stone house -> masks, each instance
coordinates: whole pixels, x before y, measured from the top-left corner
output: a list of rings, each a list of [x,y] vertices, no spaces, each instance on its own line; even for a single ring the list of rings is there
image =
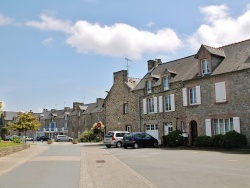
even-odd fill
[[[141,97],[139,97],[139,108],[140,116],[139,120],[140,130],[147,132],[161,140],[162,136],[167,134],[173,130],[182,130],[184,136],[188,136],[188,144],[192,146],[195,136],[206,135],[212,136],[218,134],[224,134],[231,130],[235,130],[247,136],[248,144],[250,143],[250,99],[249,95],[250,91],[250,81],[249,77],[250,69],[250,40],[240,42],[218,48],[201,45],[197,54],[179,59],[170,62],[164,63],[157,59],[148,61],[148,72],[137,86],[132,91]]]
[[[140,79],[128,77],[128,73],[126,69],[113,73],[114,82],[112,86],[105,99],[104,113],[105,118],[105,122],[104,124],[106,128],[105,132],[110,131],[119,130],[136,131],[138,130],[138,116],[139,118],[138,109],[137,97],[132,91],[135,86],[139,83]]]
[[[162,63],[160,59],[152,60],[148,60],[148,72],[140,82],[133,90],[133,92],[140,96],[139,100],[140,108],[140,131],[145,131],[159,140],[161,144],[162,136],[168,134],[174,130],[179,129],[179,124],[183,124],[183,121],[186,117],[186,113],[185,109],[182,104],[182,96],[183,80],[188,79],[186,78],[194,77],[196,73],[193,69],[197,64],[194,60],[193,56],[188,57],[166,63]]]

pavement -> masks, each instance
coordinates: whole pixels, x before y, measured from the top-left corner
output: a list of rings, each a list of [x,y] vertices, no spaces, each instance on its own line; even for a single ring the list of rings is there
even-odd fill
[[[80,177],[79,188],[118,188],[116,187],[125,188],[125,187],[136,188],[140,187],[147,188],[155,188],[157,187],[134,170],[114,156],[107,151],[105,146],[101,147],[100,143],[95,143],[93,144],[82,144],[81,151],[81,162]],[[16,168],[20,165],[33,158],[51,147],[45,142],[43,143],[37,143],[31,144],[29,148],[19,152],[6,156],[0,158],[0,176],[3,175]]]

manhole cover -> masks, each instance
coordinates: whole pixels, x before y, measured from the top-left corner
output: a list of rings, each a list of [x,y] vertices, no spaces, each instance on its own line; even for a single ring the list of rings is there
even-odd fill
[[[96,160],[96,163],[105,163],[105,160]]]

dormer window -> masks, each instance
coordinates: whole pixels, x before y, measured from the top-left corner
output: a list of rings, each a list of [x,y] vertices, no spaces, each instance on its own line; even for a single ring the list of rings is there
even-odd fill
[[[208,74],[211,73],[210,67],[210,63],[208,59],[204,59],[202,60],[201,61],[201,71],[202,75]]]
[[[169,81],[168,77],[164,77],[163,79],[163,83],[164,91],[169,90]]]
[[[146,82],[147,84],[147,93],[152,93],[152,84],[151,80],[150,80]]]

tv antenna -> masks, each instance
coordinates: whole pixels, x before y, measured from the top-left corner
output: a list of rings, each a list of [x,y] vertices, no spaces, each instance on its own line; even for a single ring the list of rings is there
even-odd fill
[[[126,64],[127,70],[128,73],[129,71],[129,61],[133,61],[127,58],[124,59],[127,61],[127,66]]]

